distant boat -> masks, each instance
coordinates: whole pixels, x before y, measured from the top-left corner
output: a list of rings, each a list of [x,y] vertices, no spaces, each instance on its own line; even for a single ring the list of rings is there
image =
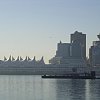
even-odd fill
[[[85,73],[81,75],[82,74],[76,74],[78,73],[74,74],[58,75],[43,75],[40,77],[45,78],[56,78],[60,79],[58,78],[63,79],[100,79],[100,78],[96,78],[95,73],[95,71],[91,71],[91,73]]]

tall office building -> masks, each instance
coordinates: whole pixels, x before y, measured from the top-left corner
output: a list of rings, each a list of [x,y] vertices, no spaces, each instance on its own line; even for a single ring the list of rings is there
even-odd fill
[[[83,66],[84,60],[86,56],[86,49],[85,51],[86,47],[86,35],[76,31],[74,34],[71,34],[71,43],[62,43],[61,40],[59,44],[58,42],[56,54],[53,58],[49,60],[49,63],[54,64],[66,64],[66,66],[76,66],[74,65],[79,66]]]
[[[71,43],[74,43],[81,46],[81,53],[82,59],[83,57],[85,61],[86,57],[86,34],[84,34],[81,32],[75,31],[74,34],[69,35],[71,36]],[[74,49],[73,47],[73,53],[72,51],[73,55],[79,55],[79,53],[75,51],[79,50],[77,49],[79,48]]]
[[[99,41],[93,41],[93,46],[91,46],[91,48],[89,50],[89,57],[90,65],[93,66],[99,66],[100,68],[100,34],[96,36],[99,38]]]
[[[81,44],[76,41],[75,40],[72,44],[71,42],[70,51],[70,57],[75,58],[73,59],[77,58],[75,59],[79,58],[82,58],[82,49]]]
[[[61,64],[62,62],[63,61],[63,63],[66,63],[64,62],[64,59],[69,58],[70,57],[70,46],[72,45],[70,43],[63,43],[60,41],[60,43],[58,43],[58,45],[57,45],[57,51],[56,51],[56,54],[55,57],[52,58],[52,59],[49,60],[49,63],[52,63],[52,64]],[[62,60],[63,59],[63,60]]]
[[[70,43],[62,43],[60,40],[60,43],[58,43],[56,54],[56,57],[61,57],[66,58],[70,57]]]

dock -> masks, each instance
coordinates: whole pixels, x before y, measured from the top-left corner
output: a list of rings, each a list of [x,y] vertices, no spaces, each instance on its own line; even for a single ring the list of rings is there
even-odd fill
[[[96,77],[95,72],[96,71],[91,71],[91,73],[87,73],[79,74],[75,73],[77,74],[73,74],[59,75],[43,75],[40,77],[45,78],[49,78],[53,79],[51,78],[64,79],[100,79],[100,77]]]

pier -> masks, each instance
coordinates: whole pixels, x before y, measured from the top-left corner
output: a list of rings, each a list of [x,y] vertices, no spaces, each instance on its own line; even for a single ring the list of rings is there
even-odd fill
[[[91,73],[86,73],[80,74],[82,73],[79,74],[75,73],[77,74],[73,74],[59,75],[43,75],[40,77],[45,78],[51,78],[64,79],[100,79],[100,77],[96,77],[95,72],[96,71],[91,71]]]

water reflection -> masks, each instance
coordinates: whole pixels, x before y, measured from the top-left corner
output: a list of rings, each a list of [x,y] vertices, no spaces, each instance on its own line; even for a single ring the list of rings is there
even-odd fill
[[[66,97],[66,100],[85,100],[85,89],[86,81],[84,80],[57,80],[57,90],[56,91],[58,100],[65,100]]]
[[[81,80],[75,79],[77,80],[67,79],[41,79],[41,77],[39,76],[0,76],[0,100],[100,100],[100,80]]]
[[[87,100],[100,100],[100,80],[87,80],[86,83],[87,84],[86,87],[86,96]]]

